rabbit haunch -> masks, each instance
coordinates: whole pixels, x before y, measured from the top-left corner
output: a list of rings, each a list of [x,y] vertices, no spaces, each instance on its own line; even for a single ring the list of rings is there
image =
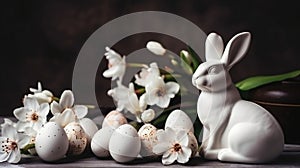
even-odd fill
[[[206,62],[199,65],[192,78],[193,85],[202,91],[199,97],[197,107],[197,112],[204,129],[201,149],[201,153],[206,159],[246,163],[258,163],[267,162],[272,160],[279,156],[283,149],[284,141],[284,136],[281,127],[272,115],[266,110],[260,106],[252,102],[242,100],[237,90],[232,81],[228,71],[236,63],[245,55],[250,43],[250,33],[245,32],[235,35],[229,42],[224,50],[223,40],[218,34],[214,33],[209,34],[206,40],[205,46]]]

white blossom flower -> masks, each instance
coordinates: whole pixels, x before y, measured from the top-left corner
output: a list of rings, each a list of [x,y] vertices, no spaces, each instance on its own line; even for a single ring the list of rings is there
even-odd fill
[[[133,94],[135,94],[134,87],[133,89],[130,83],[129,86],[129,87],[124,86],[119,79],[117,82],[117,87],[114,88],[108,91],[107,94],[112,97],[117,104],[117,111],[121,111],[125,109],[125,107],[127,107],[129,103],[129,97],[132,97]]]
[[[1,128],[2,127],[6,124],[10,125],[16,128],[17,127],[17,123],[12,121],[13,120],[7,119],[9,118],[4,118],[4,123],[1,124]]]
[[[184,163],[188,162],[190,157],[191,157],[192,151],[188,146],[189,142],[188,134],[184,131],[180,131],[176,132],[171,128],[167,127],[166,130],[158,130],[156,134],[157,135],[158,143],[153,148],[153,152],[158,155],[162,155],[162,162],[165,166],[166,165],[172,164],[175,160],[180,163]]]
[[[107,59],[109,63],[108,64],[108,68],[107,70],[103,72],[103,76],[107,78],[112,78],[112,80],[114,80],[118,78],[122,81],[122,79],[125,73],[126,69],[126,65],[125,56],[121,57],[118,53],[108,47],[105,48],[107,52],[105,53],[106,59]]]
[[[0,138],[0,162],[2,162],[6,161],[10,163],[18,163],[21,159],[21,154],[20,150],[28,144],[30,140],[30,137],[22,133],[18,133],[16,129],[16,128],[11,125],[7,124],[4,124],[2,127],[2,135]]]
[[[155,111],[152,109],[150,109],[146,110],[147,106],[146,102],[145,101],[145,95],[142,95],[138,100],[138,97],[134,91],[134,88],[132,83],[130,83],[129,87],[132,92],[128,95],[127,100],[128,98],[128,102],[129,103],[125,104],[125,108],[134,115],[135,115],[137,122],[149,122],[153,120],[155,115]]]
[[[150,109],[146,110],[147,106],[145,99],[145,95],[142,95],[139,99],[135,91],[133,83],[130,83],[128,88],[120,83],[120,81],[117,81],[117,87],[108,91],[108,95],[112,96],[115,101],[116,101],[117,105],[117,111],[127,110],[128,111],[135,116],[137,121],[140,122],[144,121],[144,122],[149,122],[154,119],[155,114],[154,110]],[[145,121],[141,118],[141,116],[145,111],[144,117]]]
[[[37,89],[33,88],[29,88],[29,90],[34,94],[28,94],[27,97],[36,98],[38,100],[39,104],[44,103],[51,103],[53,99],[53,94],[48,90],[42,90],[42,87],[41,82],[38,82],[38,87]]]
[[[88,109],[86,106],[82,105],[74,105],[74,97],[73,92],[69,90],[65,90],[62,94],[60,99],[59,102],[53,101],[51,104],[51,111],[54,116],[49,120],[52,121],[53,121],[59,124],[63,127],[67,125],[67,124],[77,120],[77,119],[81,119],[85,117],[87,115]]]
[[[146,44],[146,48],[153,53],[157,55],[164,55],[166,53],[166,49],[159,43],[155,41],[150,41]]]
[[[49,105],[50,104],[46,103],[39,104],[36,98],[25,97],[23,103],[24,101],[24,107],[21,107],[14,110],[13,112],[15,116],[19,121],[17,125],[19,131],[24,129],[27,127],[31,127],[35,130],[39,130],[42,126],[42,125],[46,123],[48,112],[49,114]]]
[[[170,99],[175,97],[175,94],[177,94],[179,90],[180,87],[178,83],[174,82],[169,82],[165,83],[162,77],[151,78],[150,82],[145,86],[146,93],[145,94],[147,104],[152,105],[156,104],[158,106],[162,108],[167,108],[170,102]]]
[[[135,75],[135,79],[136,77],[135,83],[141,86],[145,86],[144,87],[149,83],[152,78],[160,76],[160,73],[157,63],[154,62],[150,64],[150,67],[144,68],[143,67],[140,73]]]

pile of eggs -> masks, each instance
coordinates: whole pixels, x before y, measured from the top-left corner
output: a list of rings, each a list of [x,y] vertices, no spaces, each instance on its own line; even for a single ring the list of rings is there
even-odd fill
[[[111,156],[114,160],[121,163],[128,162],[133,160],[139,156],[144,157],[152,157],[156,155],[152,151],[153,147],[157,144],[157,138],[156,134],[157,128],[150,124],[144,124],[137,133],[136,129],[132,125],[128,124],[126,119],[123,114],[117,111],[112,111],[104,118],[101,129],[97,131],[91,141],[91,149],[94,154],[98,157],[103,158]],[[197,139],[194,135],[193,130],[193,124],[189,117],[181,110],[176,110],[171,113],[167,119],[165,124],[165,128],[169,127],[177,129],[182,129],[188,132],[189,142],[189,146],[192,150],[192,157],[196,154],[198,147]]]
[[[98,130],[97,126],[91,119],[87,118],[83,118],[78,122],[72,122],[67,125],[63,128],[58,124],[54,122],[49,122],[43,125],[41,129],[38,132],[35,139],[35,148],[36,152],[41,159],[48,162],[56,161],[70,155],[79,155],[83,153],[90,142],[93,136]]]
[[[145,124],[137,131],[132,125],[128,124],[127,120],[123,114],[117,111],[112,111],[103,119],[102,127],[99,131],[96,125],[91,119],[85,118],[82,119],[77,122],[70,123],[63,128],[58,124],[54,122],[48,122],[38,131],[35,141],[35,151],[42,160],[50,162],[56,161],[70,155],[79,155],[84,152],[88,145],[90,145],[92,151],[98,158],[103,158],[111,156],[115,161],[122,163],[131,161],[139,156],[144,157],[152,157],[156,155],[152,151],[153,147],[158,143],[156,134],[157,128],[150,124]],[[192,150],[192,157],[196,154],[198,147],[197,139],[194,135],[193,124],[189,117],[181,110],[174,110],[168,117],[165,124],[165,128],[168,127],[178,130],[182,129],[188,132],[189,142],[189,146]]]

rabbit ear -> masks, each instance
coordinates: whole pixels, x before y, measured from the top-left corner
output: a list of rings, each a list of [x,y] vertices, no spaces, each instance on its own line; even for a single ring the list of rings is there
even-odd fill
[[[228,70],[244,56],[246,52],[249,47],[250,42],[251,38],[251,34],[248,32],[243,32],[234,36],[228,43],[226,47],[221,60],[226,66]]]
[[[210,33],[207,38],[205,44],[205,51],[206,61],[213,60],[220,60],[223,52],[224,48],[222,37],[215,33]]]

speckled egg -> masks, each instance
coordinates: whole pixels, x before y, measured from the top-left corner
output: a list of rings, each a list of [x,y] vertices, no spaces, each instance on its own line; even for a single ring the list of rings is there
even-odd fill
[[[129,124],[124,124],[117,128],[113,133],[110,139],[109,144],[109,151],[114,160],[118,162],[123,163],[128,162],[133,160],[137,157],[140,152],[141,146],[141,142],[137,132],[135,128]]]
[[[191,157],[193,157],[197,154],[198,150],[198,143],[197,139],[194,134],[193,132],[188,132],[188,136],[189,142],[188,146],[192,151]]]
[[[64,129],[67,135],[69,142],[69,148],[67,153],[69,154],[67,155],[80,155],[85,149],[87,145],[87,137],[83,129],[80,125],[80,124],[76,122],[72,122],[67,125],[66,126]]]
[[[187,132],[192,131],[190,132],[194,132],[193,123],[189,117],[186,113],[180,110],[173,110],[175,111],[171,112],[167,119],[165,123],[165,130],[168,127],[173,129],[176,130],[185,130]]]
[[[157,138],[156,134],[157,128],[151,124],[145,124],[139,129],[138,134],[139,135],[141,142],[141,148],[140,155],[143,157],[154,156],[156,155],[152,152],[153,146],[155,146],[157,143]]]
[[[67,137],[66,133],[62,127],[54,122],[49,122],[42,126],[42,127],[38,132],[35,141],[35,148],[38,155],[42,160],[50,162],[55,161],[56,161],[63,158],[67,152],[69,145],[68,137]]]
[[[105,116],[105,117],[102,124],[102,129],[103,127],[107,127],[109,126],[114,128],[118,128],[120,126],[124,124],[127,124],[128,123],[127,120],[123,114],[115,110],[114,110],[110,112]]]
[[[92,139],[91,144],[91,149],[94,154],[99,157],[106,157],[110,156],[109,151],[109,143],[111,136],[113,133],[115,129],[111,127],[105,127],[97,131]]]

